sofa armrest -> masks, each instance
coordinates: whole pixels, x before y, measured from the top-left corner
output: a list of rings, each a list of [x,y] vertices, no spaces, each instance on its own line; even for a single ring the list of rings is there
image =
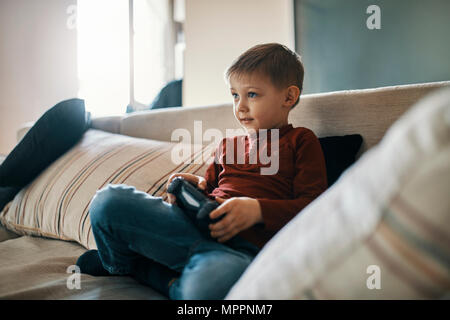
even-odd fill
[[[202,137],[203,133],[210,129],[221,131],[222,136],[226,136],[226,129],[230,129],[243,130],[235,119],[232,113],[232,104],[218,104],[218,105],[184,107],[175,107],[135,112],[123,118],[121,125],[121,133],[128,136],[165,141],[172,141],[172,135],[175,130],[185,129],[195,140],[197,133]],[[211,143],[208,141],[190,141],[196,143]],[[198,126],[196,129],[196,122]]]
[[[93,118],[92,121],[91,127],[94,129],[105,131],[113,133],[120,133],[121,123],[123,116],[109,116],[107,117],[103,117]],[[35,121],[30,121],[32,122],[27,122],[22,124],[19,128],[16,133],[16,138],[18,142],[23,138],[28,131],[35,123]]]
[[[92,118],[91,128],[108,132],[117,134],[121,133],[121,128],[122,118],[123,120],[124,116],[117,115],[119,116],[108,116]]]

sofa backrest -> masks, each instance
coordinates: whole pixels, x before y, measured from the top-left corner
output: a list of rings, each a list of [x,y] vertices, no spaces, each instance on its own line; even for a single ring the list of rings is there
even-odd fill
[[[428,83],[386,87],[372,89],[352,90],[315,94],[302,95],[299,104],[290,112],[289,121],[295,127],[303,126],[312,129],[319,138],[320,137],[358,133],[363,136],[364,142],[359,155],[380,141],[389,127],[412,105],[423,96],[436,89],[446,86],[450,86],[450,81]],[[189,142],[208,144],[212,142],[207,140],[202,141],[194,140],[195,135],[202,137],[207,129],[218,129],[223,136],[227,136],[227,129],[239,129],[240,125],[234,118],[232,110],[232,103],[228,104],[192,107],[180,107],[143,111],[124,116],[93,118],[93,128],[135,137],[167,141],[179,141],[171,139],[175,129],[187,129],[193,139]],[[195,127],[195,121],[199,121]]]

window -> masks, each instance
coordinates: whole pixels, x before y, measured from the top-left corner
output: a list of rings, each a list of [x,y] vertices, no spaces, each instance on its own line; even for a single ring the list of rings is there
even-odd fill
[[[181,75],[176,73],[175,66],[176,47],[178,24],[174,22],[173,8],[174,0],[78,0],[77,16],[78,58],[78,71],[80,86],[79,96],[85,100],[87,110],[91,112],[93,116],[124,114],[129,104],[136,110],[145,108],[153,99],[167,82]]]

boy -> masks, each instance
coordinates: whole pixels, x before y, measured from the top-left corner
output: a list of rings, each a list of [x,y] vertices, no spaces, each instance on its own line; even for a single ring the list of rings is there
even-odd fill
[[[168,202],[164,202],[161,197],[153,197],[130,186],[122,185],[110,185],[97,192],[91,203],[90,212],[91,223],[98,250],[91,250],[82,255],[77,262],[82,272],[94,275],[127,274],[174,299],[223,299],[231,288],[267,241],[300,211],[324,191],[327,186],[325,162],[319,141],[311,130],[304,128],[294,128],[288,122],[288,114],[299,101],[303,79],[303,66],[296,54],[284,46],[274,43],[255,46],[242,54],[225,73],[233,100],[234,116],[247,131],[246,135],[223,139],[216,151],[216,159],[208,168],[204,177],[186,173],[175,173],[168,179],[168,184],[177,176],[181,176],[203,189],[210,198],[215,199],[221,205],[209,214],[212,219],[224,216],[220,221],[209,225],[212,240],[202,235],[195,226],[176,204],[174,195],[168,194]],[[263,175],[259,170],[264,166],[259,162],[248,164],[249,155],[256,144],[269,150],[274,141],[278,147],[278,169],[275,174]],[[238,144],[243,145],[245,164],[226,161],[227,148],[234,147],[234,155]],[[278,133],[278,141],[263,140],[259,133],[261,129]]]

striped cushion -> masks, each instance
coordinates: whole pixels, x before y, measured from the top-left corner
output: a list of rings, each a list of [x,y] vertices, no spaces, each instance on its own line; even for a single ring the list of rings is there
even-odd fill
[[[205,174],[213,150],[212,146],[200,146],[192,149],[192,155],[177,153],[184,161],[180,164],[172,160],[172,151],[177,144],[136,138],[91,129],[85,133],[81,141],[40,174],[32,183],[23,189],[3,210],[0,214],[0,222],[11,230],[20,234],[42,236],[59,239],[76,241],[89,249],[96,248],[95,241],[92,235],[89,217],[89,204],[96,191],[104,187],[108,184],[124,184],[131,185],[153,196],[161,196],[165,199],[165,185],[170,175],[175,172],[188,172],[199,175]]]
[[[356,164],[345,172],[340,180],[307,207],[280,231],[263,249],[229,293],[226,299],[420,299],[450,297],[450,202],[448,196],[450,185],[450,88],[436,93],[418,103],[390,128],[381,142],[364,154]]]

